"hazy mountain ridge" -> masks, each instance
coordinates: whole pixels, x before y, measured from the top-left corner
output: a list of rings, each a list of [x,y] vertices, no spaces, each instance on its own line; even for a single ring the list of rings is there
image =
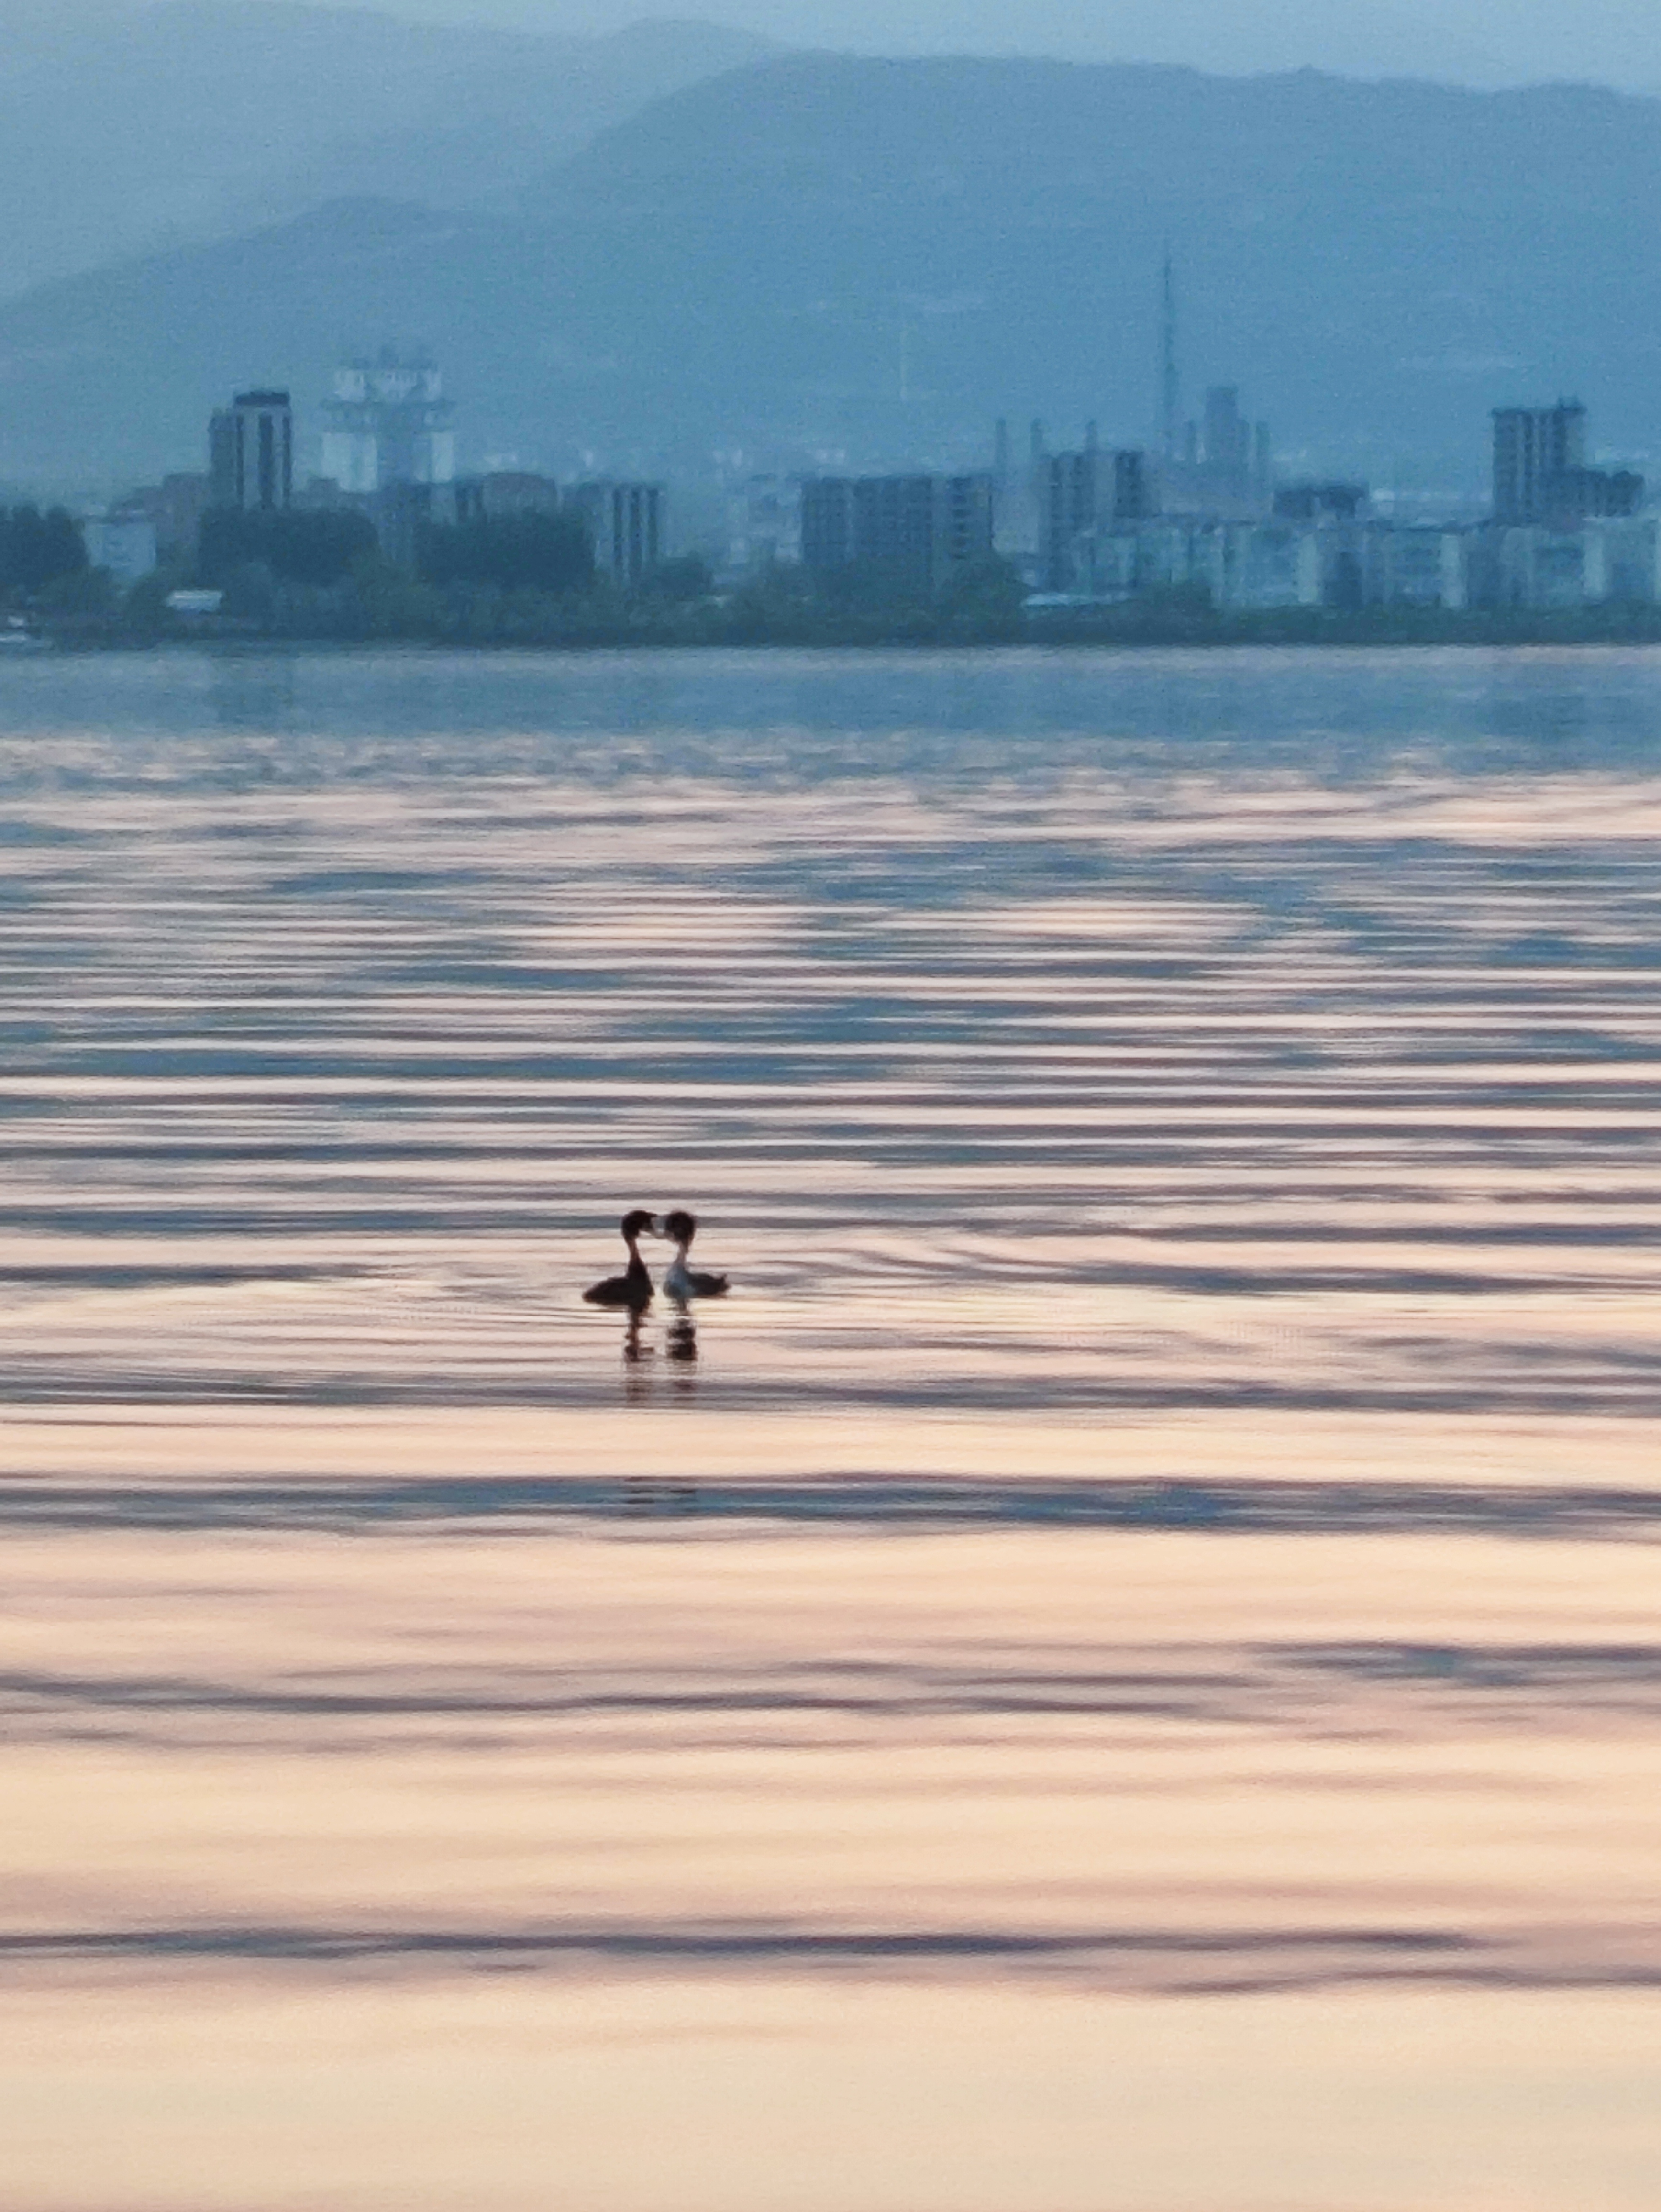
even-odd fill
[[[222,234],[356,191],[393,192],[444,205],[511,189],[639,106],[688,82],[752,62],[769,49],[752,35],[690,21],[647,22],[593,40],[409,23],[373,11],[297,5],[294,0],[165,0],[147,8],[100,8],[46,37],[35,10],[0,8],[0,40],[10,58],[0,91],[1,295],[114,259],[173,236]]]
[[[666,458],[765,431],[875,454],[964,450],[998,412],[1045,415],[1062,435],[1096,416],[1108,437],[1146,436],[1153,410],[1157,266],[1167,236],[1179,257],[1183,359],[1190,404],[1206,381],[1239,380],[1249,406],[1327,461],[1387,477],[1400,455],[1480,465],[1487,408],[1506,398],[1581,387],[1604,438],[1631,447],[1661,434],[1653,362],[1661,337],[1661,102],[1574,87],[1497,94],[1295,75],[1244,81],[1172,69],[996,61],[879,62],[798,55],[680,89],[616,126],[525,190],[517,210],[455,218],[354,201],[228,246],[165,255],[0,307],[0,473],[14,478],[63,467],[89,423],[113,471],[193,459],[206,407],[233,382],[270,376],[310,399],[337,351],[388,337],[429,342],[450,370],[465,449],[554,459],[579,442]]]

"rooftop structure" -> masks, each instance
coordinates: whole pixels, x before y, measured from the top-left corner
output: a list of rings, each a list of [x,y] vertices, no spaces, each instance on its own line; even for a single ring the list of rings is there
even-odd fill
[[[455,520],[459,523],[495,520],[526,514],[557,513],[562,503],[560,489],[555,480],[538,473],[516,470],[497,470],[477,477],[456,480],[451,498]]]
[[[1299,521],[1351,522],[1366,514],[1370,496],[1366,485],[1342,482],[1299,481],[1278,486],[1273,493],[1273,514],[1276,519]]]

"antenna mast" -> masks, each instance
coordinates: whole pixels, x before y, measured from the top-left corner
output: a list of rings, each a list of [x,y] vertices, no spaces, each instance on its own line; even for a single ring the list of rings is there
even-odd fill
[[[1174,463],[1177,457],[1180,396],[1177,350],[1176,294],[1172,252],[1167,240],[1163,262],[1160,327],[1160,425],[1163,455],[1166,461]]]

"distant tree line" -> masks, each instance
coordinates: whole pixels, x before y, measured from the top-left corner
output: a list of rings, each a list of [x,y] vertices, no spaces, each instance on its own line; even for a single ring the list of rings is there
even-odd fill
[[[69,513],[58,507],[42,513],[37,506],[24,504],[9,509],[0,507],[0,597],[34,597],[61,580],[80,575],[88,568],[88,558],[81,533]]]
[[[593,584],[595,570],[593,548],[587,532],[578,517],[534,510],[517,514],[483,518],[456,526],[428,526],[418,534],[416,566],[422,580],[441,588],[453,585],[486,585],[502,592],[527,591],[558,595],[584,591]]]
[[[167,594],[190,580],[224,591],[223,617],[233,629],[292,641],[395,639],[464,646],[942,646],[1045,642],[1123,647],[1170,644],[1661,642],[1661,608],[1648,605],[1548,611],[1384,608],[1216,609],[1203,587],[1174,587],[1111,605],[1029,609],[1020,574],[1001,558],[952,569],[933,591],[908,570],[868,563],[818,576],[801,566],[781,562],[720,592],[697,555],[672,558],[628,586],[600,570],[580,518],[542,512],[416,528],[407,563],[387,558],[368,518],[354,509],[294,510],[277,515],[216,510],[203,520],[195,562],[162,569],[120,596],[103,573],[88,571],[80,537],[66,514],[0,508],[0,597],[26,595],[60,635],[91,643],[179,635]]]
[[[341,582],[360,562],[378,557],[379,545],[374,527],[367,516],[351,509],[295,509],[271,513],[214,507],[204,514],[198,532],[197,571],[201,584],[221,590],[233,585],[242,572],[257,568],[282,582],[326,587]]]

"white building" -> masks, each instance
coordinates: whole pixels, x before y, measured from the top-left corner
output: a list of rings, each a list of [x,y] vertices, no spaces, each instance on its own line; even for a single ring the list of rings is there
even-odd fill
[[[1583,573],[1588,598],[1600,602],[1654,603],[1661,599],[1661,519],[1653,514],[1641,514],[1632,517],[1591,520],[1584,526],[1587,546]]]
[[[118,515],[89,517],[79,526],[90,566],[106,570],[119,587],[127,591],[157,568],[157,542],[155,524],[147,515]]]
[[[1604,605],[1661,605],[1661,512],[1593,519],[1571,527],[1526,525],[1468,528],[1329,518],[1249,522],[1166,516],[1135,525],[1084,532],[1075,541],[1072,588],[1043,599],[1047,605],[1114,604],[1182,588],[1201,590],[1220,611],[1302,607],[1463,610],[1482,606],[1545,611]]]
[[[777,474],[759,474],[751,477],[727,495],[726,566],[737,574],[753,574],[777,565],[800,563],[802,553],[802,479]]]
[[[1330,553],[1336,533],[1290,523],[1202,521],[1174,516],[1123,528],[1086,533],[1078,543],[1079,583],[1084,597],[1120,602],[1153,592],[1200,586],[1216,607],[1258,608],[1322,605],[1334,596]]]
[[[1214,606],[1256,609],[1319,605],[1325,603],[1330,565],[1330,542],[1336,533],[1285,522],[1222,523],[1204,532],[1208,573],[1206,576]]]
[[[1536,525],[1497,527],[1484,534],[1485,597],[1500,606],[1542,611],[1608,604],[1654,604],[1661,600],[1661,517],[1652,512],[1624,517],[1594,518],[1570,528]]]
[[[441,371],[429,360],[402,360],[389,348],[374,358],[345,363],[336,370],[326,409],[330,421],[322,441],[321,475],[350,495],[371,495],[393,484],[447,485],[455,477],[455,437],[451,424],[453,404],[444,397]]]
[[[1598,556],[1591,552],[1592,537],[1585,528],[1557,529],[1544,526],[1523,526],[1499,529],[1494,534],[1493,554],[1494,596],[1501,606],[1542,611],[1577,608],[1603,594],[1587,586],[1600,583]]]
[[[1460,610],[1469,605],[1471,594],[1470,542],[1467,532],[1433,526],[1374,526],[1366,531],[1362,548],[1362,597],[1369,605],[1413,606]]]

